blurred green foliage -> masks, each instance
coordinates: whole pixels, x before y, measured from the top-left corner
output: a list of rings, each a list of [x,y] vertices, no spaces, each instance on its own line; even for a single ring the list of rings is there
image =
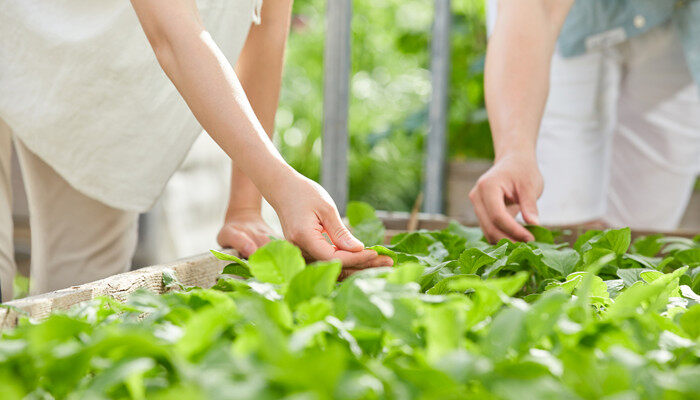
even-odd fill
[[[423,162],[423,144],[427,129],[427,108],[430,95],[429,47],[431,26],[433,18],[433,2],[424,0],[354,0],[352,28],[352,67],[349,127],[350,133],[350,199],[365,201],[380,209],[409,210],[421,189]],[[289,41],[283,86],[277,120],[276,143],[288,161],[306,176],[318,180],[320,175],[323,86],[323,53],[325,26],[325,0],[295,0],[294,17]],[[483,0],[453,0],[452,64],[449,123],[449,153],[452,157],[490,158],[492,154],[490,135],[484,109],[483,82],[483,55],[485,51],[486,36]]]

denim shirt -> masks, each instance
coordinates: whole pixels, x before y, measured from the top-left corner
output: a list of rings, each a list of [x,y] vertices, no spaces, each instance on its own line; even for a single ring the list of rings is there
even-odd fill
[[[576,0],[559,36],[558,47],[559,53],[565,57],[580,55],[587,51],[614,45],[641,34],[669,21],[676,26],[683,46],[688,67],[696,83],[700,84],[700,0]]]

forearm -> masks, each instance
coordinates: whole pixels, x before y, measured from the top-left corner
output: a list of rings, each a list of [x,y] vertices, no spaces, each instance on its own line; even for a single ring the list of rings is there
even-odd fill
[[[289,28],[292,0],[279,0],[275,2],[264,2],[261,17],[262,23],[251,27],[249,34],[236,66],[236,73],[258,119],[269,136],[273,136],[275,115],[277,110],[282,77],[284,54]],[[261,203],[261,195],[253,183],[234,162],[232,166],[231,181],[231,189],[227,217],[240,212],[259,211]]]
[[[280,156],[256,117],[236,76],[233,69],[201,24],[196,8],[191,1],[167,2],[134,0],[132,2],[162,68],[178,90],[201,125],[238,166],[244,174],[251,178],[263,195],[269,196],[277,183],[296,173]]]
[[[573,0],[500,0],[496,25],[488,45],[485,74],[485,94],[497,160],[514,151],[520,153],[534,156],[538,131],[549,89],[549,73],[550,63],[559,31]]]

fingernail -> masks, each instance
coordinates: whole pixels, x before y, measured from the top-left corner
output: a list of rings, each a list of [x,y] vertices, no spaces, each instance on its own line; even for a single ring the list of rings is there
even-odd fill
[[[357,239],[353,237],[351,238],[346,238],[345,241],[345,245],[350,248],[353,247],[358,247],[360,246],[364,248],[365,247],[363,243]]]

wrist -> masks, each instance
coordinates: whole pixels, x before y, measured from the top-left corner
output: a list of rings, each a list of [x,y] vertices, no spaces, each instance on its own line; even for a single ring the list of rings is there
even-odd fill
[[[256,185],[262,195],[275,210],[279,210],[279,206],[290,198],[290,193],[296,192],[295,188],[304,177],[300,174],[284,161],[268,166],[263,174],[259,178]]]
[[[517,158],[527,160],[536,161],[536,142],[532,141],[509,141],[509,142],[494,146],[495,150],[495,162],[499,162],[501,160],[511,158]]]
[[[229,222],[233,220],[237,220],[242,216],[250,217],[248,216],[261,216],[261,206],[244,206],[238,205],[234,207],[229,207],[226,212],[225,222]]]
[[[228,205],[226,212],[225,220],[228,221],[233,218],[240,215],[261,214],[262,196],[255,185],[236,165],[232,165],[232,169],[230,187],[230,193]]]

